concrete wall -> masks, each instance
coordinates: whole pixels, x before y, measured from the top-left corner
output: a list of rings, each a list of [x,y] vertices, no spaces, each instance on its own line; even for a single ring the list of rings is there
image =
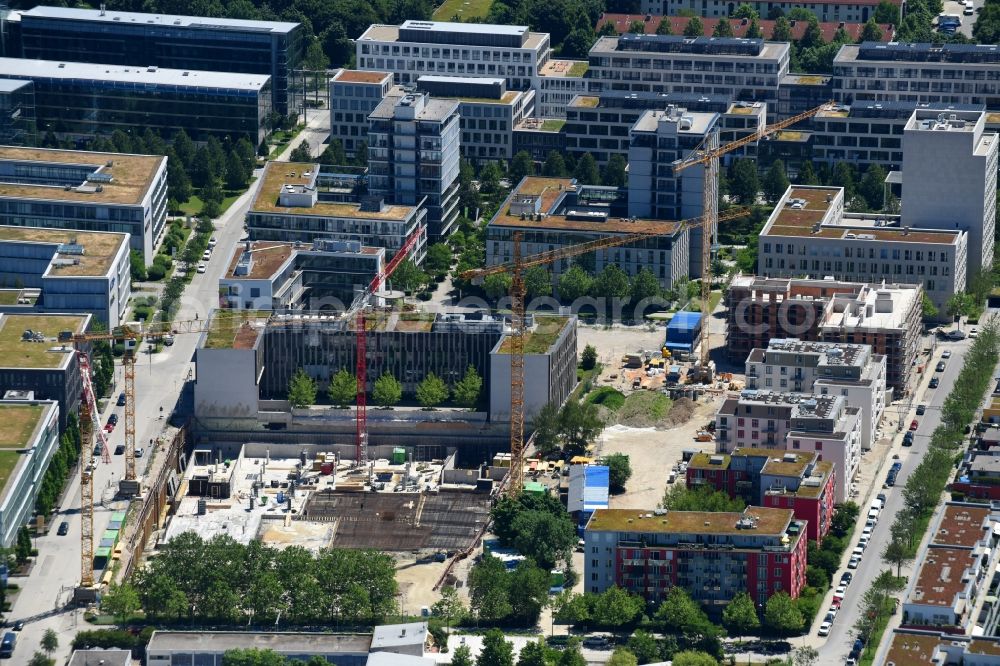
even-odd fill
[[[195,415],[199,417],[256,418],[258,411],[258,382],[260,374],[257,351],[253,349],[212,349],[198,348],[195,356],[197,372],[194,388]]]

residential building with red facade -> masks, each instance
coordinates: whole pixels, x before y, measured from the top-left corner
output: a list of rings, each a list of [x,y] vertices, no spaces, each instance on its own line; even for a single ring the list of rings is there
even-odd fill
[[[795,517],[790,509],[749,507],[742,512],[717,513],[655,510],[651,513],[633,509],[600,509],[594,512],[585,530],[585,590],[599,594],[614,585],[638,594],[652,602],[661,602],[672,587],[681,586],[716,620],[736,593],[747,592],[760,607],[775,593],[784,592],[796,599],[806,584],[806,524]]]
[[[728,454],[697,453],[690,461],[685,475],[688,488],[708,485],[733,497],[739,497],[749,504],[773,508],[791,509],[797,519],[806,521],[808,538],[818,542],[829,533],[834,512],[835,482],[836,473],[832,462],[824,461],[814,452],[784,452],[767,449],[743,448]]]

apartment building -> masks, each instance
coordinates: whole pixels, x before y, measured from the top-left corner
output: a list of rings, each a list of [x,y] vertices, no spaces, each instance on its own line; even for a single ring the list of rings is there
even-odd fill
[[[796,7],[809,10],[822,22],[842,22],[865,23],[874,13],[879,3],[875,0],[825,0],[781,1],[751,0],[748,4],[763,18],[772,18],[774,13],[780,11],[783,16]],[[703,17],[726,17],[732,15],[734,9],[729,3],[722,0],[707,0],[697,7],[694,0],[642,0],[639,11],[648,14],[676,15],[683,11],[692,11]],[[891,0],[903,12],[904,0]]]
[[[380,196],[365,197],[360,203],[343,201],[337,182],[332,183],[333,192],[324,192],[326,179],[320,171],[320,164],[269,162],[265,167],[260,186],[246,217],[246,223],[252,240],[312,243],[320,239],[327,239],[357,242],[364,246],[384,248],[391,258],[412,234],[420,232],[421,238],[410,255],[417,264],[421,263],[426,253],[426,212],[422,205],[387,205]]]
[[[833,463],[835,474],[835,500],[838,504],[847,500],[851,483],[857,473],[862,451],[860,409],[848,406],[845,397],[839,396],[743,390],[738,397],[727,398],[716,413],[716,453],[729,453],[741,448],[764,448],[795,452],[815,452],[822,461]]]
[[[900,396],[905,394],[915,360],[920,349],[922,288],[912,284],[871,284],[840,282],[830,279],[778,279],[739,275],[732,280],[727,298],[727,354],[732,362],[743,363],[754,348],[766,348],[773,337],[871,345],[873,354],[886,356],[886,383]]]
[[[791,186],[780,199],[760,234],[758,274],[767,277],[831,276],[837,280],[856,282],[899,281],[921,283],[927,295],[940,311],[942,320],[947,320],[946,303],[950,297],[966,287],[969,235],[966,230],[947,225],[912,227],[907,223],[907,217],[845,213],[843,187]],[[940,197],[946,196],[940,186],[926,185]]]
[[[882,643],[879,651],[882,661],[875,662],[895,666],[906,664],[937,664],[971,666],[997,666],[1000,662],[1000,638],[993,636],[969,636],[946,631],[942,632],[931,627],[927,629],[911,629],[895,628],[888,643]]]
[[[148,66],[115,65],[12,58],[0,58],[0,70],[5,78],[32,81],[34,85],[36,121],[39,134],[52,132],[58,137],[76,141],[111,135],[117,128],[124,131],[149,128],[167,137],[182,128],[194,141],[206,141],[210,135],[220,139],[246,137],[256,146],[268,135],[268,119],[272,111],[272,82],[267,74],[245,74],[187,69],[170,69]]]
[[[646,110],[663,111],[673,107],[685,109],[689,112],[718,114],[719,120],[716,124],[721,145],[752,134],[765,125],[767,105],[761,102],[732,102],[726,96],[679,93],[644,93],[606,92],[598,95],[584,95],[573,98],[566,108],[567,121],[563,129],[566,150],[579,156],[589,152],[602,167],[613,154],[618,154],[627,159],[630,145],[630,130]],[[738,157],[751,157],[756,154],[756,141],[723,157],[723,165]]]
[[[458,214],[458,182],[461,134],[458,100],[432,98],[422,93],[407,93],[399,95],[388,95],[369,116],[369,190],[373,195],[380,196],[398,205],[413,206],[421,204],[426,208],[429,235],[436,240],[444,239],[452,233]]]
[[[160,156],[133,155],[20,147],[0,146],[0,225],[128,234],[129,246],[140,253],[147,266],[152,264],[156,249],[164,233],[167,210],[167,158]]]
[[[538,94],[537,110],[540,117],[556,119],[566,117],[566,105],[577,95],[586,93],[588,89],[588,80],[586,76],[590,64],[585,60],[549,59],[539,70],[537,94]]]
[[[182,70],[204,70],[233,73],[267,75],[271,81],[272,109],[281,114],[298,114],[300,110],[294,101],[294,70],[301,68],[307,42],[306,30],[301,23],[171,15],[51,6],[38,6],[20,13],[15,18],[23,58],[138,66],[144,69],[151,66]]]
[[[526,26],[410,20],[398,25],[371,25],[356,41],[357,69],[393,72],[397,84],[414,84],[419,76],[432,74],[454,76],[500,77],[505,79],[508,87],[513,90],[536,88],[540,70],[549,59],[551,51],[549,34],[532,32]]]
[[[757,605],[764,605],[769,597],[782,591],[795,599],[805,585],[806,553],[806,524],[794,517],[792,509],[749,507],[741,513],[720,513],[656,510],[652,512],[632,509],[597,509],[589,520],[584,535],[584,583],[587,593],[600,593],[615,586],[640,595],[649,602],[661,602],[672,587],[679,586],[701,605],[711,618],[718,619],[724,608],[738,592],[747,592]]]
[[[499,160],[507,162],[514,156],[513,129],[524,120],[533,116],[535,112],[536,94],[534,90],[523,91],[507,90],[505,80],[501,78],[471,77],[457,77],[427,75],[417,78],[417,88],[437,99],[451,99],[459,102],[458,110],[461,130],[460,148],[462,156],[473,163],[482,163]]]
[[[903,136],[903,188],[901,224],[908,227],[930,229],[962,230],[969,236],[966,269],[966,285],[982,271],[989,272],[993,267],[997,187],[998,153],[1000,149],[1000,135],[984,130],[986,113],[982,111],[939,111],[927,109],[916,109],[906,125]]]
[[[779,83],[789,71],[789,43],[766,41],[759,39],[715,38],[629,34],[618,37],[601,37],[589,51],[591,94],[613,91],[670,93],[674,92],[720,95],[731,100],[777,102]]]
[[[122,324],[131,294],[130,256],[128,234],[0,226],[0,283],[11,295],[0,311],[26,312],[90,313],[106,326],[113,327]]]
[[[833,463],[820,460],[818,453],[783,452],[766,449],[745,448],[736,450],[731,454],[696,453],[689,462],[685,481],[689,490],[705,485],[734,497],[741,497],[747,504],[775,508],[792,509],[795,518],[806,522],[808,539],[820,542],[830,531],[834,512],[835,474]]]
[[[284,312],[298,310],[316,311],[325,310],[342,310],[350,306],[357,294],[365,289],[374,277],[384,270],[387,251],[381,247],[367,247],[356,241],[320,239],[311,244],[261,241],[249,241],[236,248],[226,272],[219,280],[220,293],[230,308],[251,310]]]
[[[2,399],[0,403],[0,440],[5,450],[5,464],[11,467],[0,485],[0,547],[11,548],[16,544],[18,531],[32,519],[45,472],[59,445],[59,405],[54,401]]]
[[[985,104],[989,110],[1000,109],[1000,48],[996,45],[965,44],[895,43],[864,42],[843,45],[835,56],[833,66],[835,100],[850,105],[860,101],[892,101],[937,104]]]
[[[617,247],[596,250],[588,270],[597,273],[610,264],[616,265],[630,275],[635,275],[642,267],[652,271],[666,288],[688,273],[690,260],[688,231],[675,222],[663,220],[613,218],[608,203],[609,188],[584,186],[569,178],[549,178],[530,176],[525,178],[514,189],[488,224],[486,231],[486,266],[512,261],[514,234],[521,233],[521,254],[529,255],[611,236],[650,232],[648,238]],[[561,259],[549,265],[554,285],[573,263],[570,259]]]
[[[863,447],[870,446],[874,441],[886,405],[886,356],[872,353],[870,345],[771,338],[766,349],[753,349],[746,361],[746,388],[787,392],[801,392],[825,395],[842,395],[847,401],[847,405],[861,409]]]
[[[34,87],[31,81],[0,78],[0,145],[26,146],[35,145],[37,140],[37,130],[35,116]]]
[[[11,394],[41,401],[54,401],[58,406],[58,426],[60,432],[64,432],[69,414],[77,414],[82,390],[82,382],[78,358],[69,348],[57,343],[60,334],[66,330],[80,335],[88,330],[93,319],[91,314],[78,314],[0,313],[0,396]],[[78,348],[85,353],[90,353],[90,343],[84,343]],[[31,336],[24,335],[31,330]]]
[[[692,19],[684,15],[664,15],[648,13],[630,14],[604,12],[596,23],[596,29],[600,34],[605,25],[610,25],[620,35],[636,31],[636,24],[641,22],[643,34],[658,34],[662,22],[667,22],[670,28],[668,34],[682,35]],[[854,42],[859,41],[864,27],[864,22],[830,21],[820,21],[817,25],[825,43],[833,42],[838,31],[843,29]],[[720,18],[702,17],[703,36],[712,36],[719,23],[724,20],[729,22],[733,37],[743,38],[748,36],[751,20],[744,18]],[[809,21],[788,19],[792,42],[797,42],[803,38],[810,24]],[[763,18],[756,22],[763,36],[769,36],[773,34],[776,21],[767,18],[767,14],[762,14]],[[890,24],[878,24],[884,42],[894,41],[894,27]],[[829,101],[830,97],[820,100],[820,103]],[[721,16],[729,16],[732,12],[726,12]]]
[[[353,157],[361,144],[368,142],[369,115],[393,89],[393,75],[387,72],[365,71],[339,69],[329,83],[330,135],[330,141],[339,140],[348,156]]]

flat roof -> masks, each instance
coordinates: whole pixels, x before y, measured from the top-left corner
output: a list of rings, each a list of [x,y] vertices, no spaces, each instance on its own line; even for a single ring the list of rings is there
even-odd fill
[[[540,76],[574,78],[582,78],[589,69],[589,62],[585,60],[549,59],[545,64],[540,67],[538,72]]]
[[[729,468],[731,463],[731,456],[728,454],[703,452],[698,452],[692,456],[688,463],[688,469],[712,469],[725,470]]]
[[[392,647],[423,645],[427,638],[428,632],[428,624],[420,622],[376,626],[373,631],[371,649],[386,649]]]
[[[0,400],[0,449],[15,449],[26,448],[33,440],[44,413],[46,404],[36,404],[29,402],[8,401]]]
[[[399,32],[402,27],[419,30],[433,30],[439,32],[448,32],[467,33],[479,31],[494,34],[503,34],[516,37],[524,33],[514,31],[522,28],[528,30],[525,26],[512,26],[489,24],[417,21],[419,23],[425,23],[434,24],[435,28],[425,28],[421,26],[407,25],[415,22],[408,19],[402,26],[382,24],[373,24],[359,37],[357,41],[371,41],[394,42],[399,41]],[[475,48],[493,48],[534,50],[541,46],[549,34],[528,31],[526,41],[520,47],[498,47],[466,45]],[[503,28],[495,33],[492,28]],[[441,25],[449,26],[442,28],[436,27]]]
[[[743,512],[668,511],[663,515],[656,515],[648,511],[633,509],[596,509],[586,530],[601,531],[665,533],[672,534],[725,534],[753,536],[783,536],[794,516],[791,509],[749,507]],[[756,518],[758,524],[752,529],[737,528],[737,522],[745,516]]]
[[[368,219],[391,221],[405,221],[414,213],[415,207],[402,205],[386,205],[379,211],[362,211],[360,205],[355,203],[327,202],[318,202],[311,207],[279,207],[279,195],[283,185],[308,185],[312,183],[319,167],[319,163],[271,162],[267,163],[258,192],[251,207],[252,212]],[[307,171],[310,175],[304,176]]]
[[[8,93],[13,92],[31,83],[30,81],[18,79],[12,79],[0,78],[0,93]]]
[[[22,17],[36,17],[125,24],[153,24],[167,26],[174,28],[188,28],[259,32],[286,33],[291,31],[301,24],[294,22],[285,22],[174,15],[48,6],[37,6],[32,9],[20,12]]]
[[[266,632],[258,633],[235,631],[229,632],[203,631],[168,631],[156,630],[151,636],[146,651],[156,653],[167,651],[200,652],[211,652],[218,653],[233,649],[268,649],[280,653],[309,654],[367,654],[371,644],[371,635],[332,634],[303,632]]]
[[[83,167],[93,167],[93,171],[103,174],[100,181],[87,181],[91,185],[100,184],[102,191],[97,192],[95,187],[87,188],[85,192],[74,189],[67,190],[64,186],[6,183],[0,174],[0,196],[36,199],[132,205],[139,205],[154,184],[154,178],[161,165],[166,162],[166,156],[92,152],[9,146],[0,146],[0,161],[8,161],[50,163]],[[76,187],[84,183],[67,183]]]
[[[611,24],[619,35],[631,32],[634,22],[643,23],[643,34],[655,34],[663,21],[667,21],[671,28],[671,34],[682,35],[690,22],[690,17],[637,14],[626,14],[604,12],[595,27],[599,32],[604,25]],[[832,42],[838,30],[843,29],[855,41],[859,40],[865,23],[832,21],[817,23],[825,43]],[[713,35],[716,27],[722,20],[728,20],[732,29],[733,37],[745,38],[750,28],[750,21],[746,19],[726,19],[702,17],[703,35]],[[804,36],[809,25],[809,21],[789,20],[791,41],[799,41]],[[776,21],[764,18],[756,21],[763,35],[772,35]],[[896,32],[891,24],[878,24],[882,34],[882,41],[890,41]],[[821,4],[837,4],[842,0],[816,0]],[[894,4],[899,4],[900,0],[894,0]],[[872,0],[870,4],[878,4]]]
[[[963,580],[964,572],[976,563],[978,556],[971,550],[946,547],[932,547],[927,549],[916,576],[915,584],[907,600],[908,603],[951,608],[954,604],[956,595],[968,586]]]
[[[671,111],[649,110],[645,111],[633,125],[632,131],[656,132],[661,121],[671,122],[677,124],[677,134],[704,135],[711,129],[718,117],[716,113],[690,111],[683,108]],[[692,121],[689,127],[682,127],[679,122],[682,118]]]
[[[56,341],[60,333],[68,330],[78,334],[84,332],[91,316],[87,314],[73,315],[47,314],[0,314],[0,367],[13,368],[48,369],[61,368],[73,352]],[[22,334],[27,330],[42,333],[46,342],[22,341]]]
[[[674,56],[681,56],[685,58],[696,59],[706,58],[717,59],[721,57],[739,59],[780,60],[789,53],[790,45],[786,42],[762,42],[760,51],[755,54],[741,54],[725,52],[693,52],[689,50],[672,52],[663,52],[652,49],[647,50],[635,49],[624,50],[618,48],[620,37],[599,37],[590,50],[589,54],[627,54],[658,53],[661,57]],[[696,39],[717,41],[724,38],[706,37]],[[737,40],[728,37],[732,42]],[[695,39],[688,38],[692,43]],[[623,34],[622,38],[628,36]]]
[[[367,71],[346,69],[342,69],[334,76],[333,81],[337,82],[360,83],[376,84],[384,82],[388,78],[393,77],[392,73],[376,71]]]
[[[224,309],[217,309],[210,314],[211,322],[204,343],[204,349],[252,349],[257,342],[261,333],[267,325],[271,313],[263,311]]]
[[[64,61],[12,58],[0,58],[0,69],[6,76],[33,79],[85,80],[105,82],[133,83],[145,85],[167,85],[187,88],[259,91],[268,83],[270,76],[263,74],[248,74],[199,70],[187,70],[152,67],[85,63]]]
[[[908,631],[897,629],[893,635],[887,655],[885,663],[892,663],[898,666],[905,666],[921,664],[931,664],[938,647],[943,642],[941,636],[936,634],[912,633]]]
[[[249,249],[246,242],[238,245],[232,257],[223,279],[240,280],[267,279],[272,277],[285,263],[290,258],[299,251],[321,251],[312,244],[275,241],[249,241]],[[249,273],[245,275],[235,275],[236,267],[242,255],[248,248],[251,252],[253,258]],[[377,255],[386,251],[379,247],[362,246],[357,254],[370,255]],[[330,255],[334,252],[327,251]],[[344,250],[339,252],[348,252]]]
[[[370,118],[391,119],[395,117],[395,109],[400,100],[409,97],[415,98],[423,96],[423,109],[416,115],[415,120],[443,121],[458,110],[458,104],[457,100],[435,97],[425,93],[387,94],[369,115]]]
[[[988,521],[984,529],[984,523],[991,514],[990,506],[972,506],[965,504],[947,503],[941,517],[940,522],[933,533],[931,539],[931,544],[946,546],[972,548],[990,534]]]
[[[53,245],[79,245],[84,249],[84,254],[54,251],[52,258],[61,260],[48,266],[46,274],[51,277],[101,277],[107,275],[123,245],[128,245],[128,234],[113,232],[98,232],[28,227],[0,226],[0,243],[9,242],[19,242],[42,243]]]
[[[528,26],[523,26],[499,24],[485,24],[439,21],[430,21],[418,19],[408,19],[399,26],[401,29],[422,30],[434,32],[466,34],[476,32],[500,35],[517,36],[522,35],[529,30]]]

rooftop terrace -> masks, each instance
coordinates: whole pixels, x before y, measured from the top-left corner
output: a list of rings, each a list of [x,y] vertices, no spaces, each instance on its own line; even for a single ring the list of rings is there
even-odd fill
[[[544,354],[556,341],[568,322],[570,318],[558,316],[542,316],[536,315],[534,318],[535,326],[527,332],[524,341],[524,354]],[[512,345],[511,336],[506,336],[497,352],[503,354],[509,353]]]
[[[61,367],[71,355],[72,349],[57,342],[58,334],[63,331],[72,331],[76,334],[83,333],[90,315],[20,314],[0,314],[0,367],[13,368],[26,368],[53,369]],[[22,337],[27,330],[43,334],[45,342],[24,341]]]
[[[48,276],[86,277],[91,276],[97,277],[106,275],[123,245],[127,243],[127,234],[120,233],[51,229],[28,227],[0,226],[0,242],[22,242],[43,243],[57,246],[66,245],[78,245],[83,247],[84,254],[54,251],[53,258],[69,260],[49,265]]]
[[[258,339],[260,332],[266,324],[270,313],[247,310],[231,310],[216,310],[212,315],[212,319],[209,330],[206,336],[204,347],[208,349],[252,349]]]

